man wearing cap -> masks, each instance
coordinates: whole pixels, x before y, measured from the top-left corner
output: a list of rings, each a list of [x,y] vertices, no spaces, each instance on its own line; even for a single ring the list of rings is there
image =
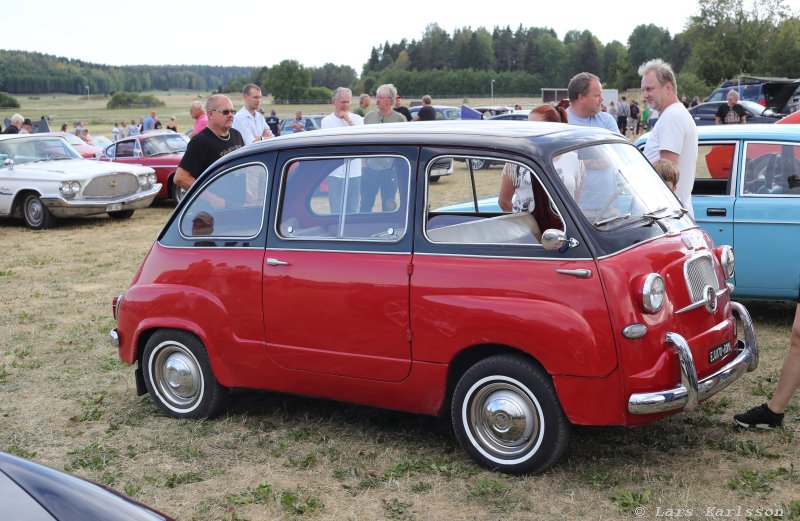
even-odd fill
[[[3,134],[17,134],[19,133],[25,119],[19,114],[15,114],[11,117],[9,126],[3,131]]]

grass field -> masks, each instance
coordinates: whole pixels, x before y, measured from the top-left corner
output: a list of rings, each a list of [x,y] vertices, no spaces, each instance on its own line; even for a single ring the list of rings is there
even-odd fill
[[[732,414],[764,401],[774,387],[786,345],[794,306],[750,303],[762,351],[760,368],[690,414],[680,414],[640,428],[575,428],[569,448],[557,467],[541,476],[514,477],[488,472],[474,465],[457,445],[449,421],[322,400],[248,390],[235,391],[226,415],[206,421],[177,421],[162,416],[148,397],[135,397],[132,368],[121,363],[105,338],[112,326],[111,297],[124,291],[173,207],[163,204],[139,211],[127,222],[100,217],[62,221],[56,229],[30,232],[18,221],[0,220],[0,449],[110,485],[181,520],[363,519],[430,520],[626,519],[663,517],[667,509],[692,509],[695,517],[704,517],[707,509],[772,509],[773,519],[800,519],[800,408],[796,400],[786,415],[786,429],[769,432],[744,432],[732,426]],[[440,180],[435,189],[446,191],[456,175]]]
[[[194,120],[190,117],[188,109],[191,102],[196,99],[203,101],[212,93],[205,92],[156,91],[150,92],[164,102],[165,106],[152,108],[107,109],[106,106],[110,98],[99,95],[67,95],[63,94],[35,95],[15,95],[21,106],[16,110],[5,109],[0,114],[0,120],[17,112],[36,122],[43,116],[51,117],[50,130],[59,130],[63,122],[71,129],[74,121],[84,121],[89,129],[91,135],[103,135],[111,139],[111,130],[115,122],[129,122],[133,119],[138,122],[140,117],[149,114],[150,110],[155,110],[160,120],[165,126],[171,116],[175,117],[180,132],[187,130],[194,124]],[[298,109],[307,114],[331,113],[333,107],[329,104],[311,105],[271,105],[271,97],[264,97],[261,108],[268,114],[273,107],[281,119],[293,116]],[[465,100],[474,106],[497,104],[513,105],[518,103],[527,108],[531,108],[540,102],[540,98],[482,98]],[[460,106],[464,99],[434,100],[438,104]],[[242,106],[241,95],[228,94],[237,109]],[[404,100],[407,105],[412,100]],[[356,101],[358,94],[354,94]]]

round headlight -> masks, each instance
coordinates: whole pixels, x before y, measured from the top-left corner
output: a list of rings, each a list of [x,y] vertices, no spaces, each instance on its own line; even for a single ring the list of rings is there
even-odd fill
[[[147,180],[148,182],[151,186],[157,183],[157,178],[155,174],[153,173],[151,173],[147,175]]]
[[[654,313],[662,308],[665,298],[665,286],[663,278],[658,273],[650,273],[645,279],[642,291],[642,301],[645,312]]]
[[[720,261],[723,272],[726,279],[730,279],[734,275],[735,265],[735,259],[734,255],[733,250],[730,246],[725,245],[721,247],[720,256]]]
[[[145,188],[149,187],[148,186],[148,176],[146,175],[141,175],[137,177],[139,182],[140,187]]]
[[[59,186],[59,191],[64,195],[68,197],[72,197],[76,194],[80,192],[80,186],[79,182],[75,181],[62,181]]]

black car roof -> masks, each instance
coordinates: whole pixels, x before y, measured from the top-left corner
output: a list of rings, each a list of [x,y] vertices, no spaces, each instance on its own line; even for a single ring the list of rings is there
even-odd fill
[[[612,133],[605,129],[564,124],[505,120],[449,120],[443,121],[415,122],[357,126],[298,133],[250,144],[226,156],[226,160],[247,155],[255,151],[363,145],[444,146],[485,149],[498,148],[523,148],[531,152],[539,153],[602,141],[631,142],[618,134]]]

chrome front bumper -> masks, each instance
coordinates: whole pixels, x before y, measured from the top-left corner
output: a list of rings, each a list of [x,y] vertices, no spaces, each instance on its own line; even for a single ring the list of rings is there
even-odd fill
[[[628,410],[631,414],[650,414],[678,410],[691,411],[702,401],[712,396],[737,380],[747,372],[754,370],[758,364],[758,346],[751,318],[745,307],[736,302],[731,302],[732,311],[738,316],[743,325],[745,339],[737,341],[736,356],[733,360],[711,375],[699,381],[689,345],[681,335],[674,333],[667,333],[666,341],[674,345],[679,360],[681,372],[681,384],[671,390],[632,394],[629,399]]]
[[[116,328],[113,328],[109,333],[108,338],[109,342],[113,347],[118,348],[120,347],[120,342],[118,333]]]
[[[109,204],[121,203],[121,208],[117,211],[133,210],[148,207],[161,190],[161,184],[157,183],[148,190],[134,193],[127,196],[97,199],[68,199],[58,196],[53,197],[41,196],[41,201],[55,217],[75,217],[106,213]]]

